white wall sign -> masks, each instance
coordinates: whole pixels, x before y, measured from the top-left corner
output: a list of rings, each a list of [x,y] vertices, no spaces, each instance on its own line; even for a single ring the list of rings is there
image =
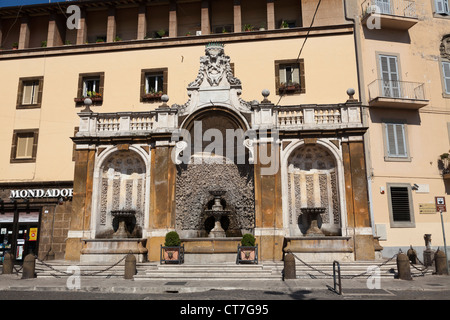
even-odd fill
[[[72,197],[73,193],[73,188],[67,188],[65,189],[29,189],[15,190],[11,190],[10,197],[11,199],[30,198],[51,198],[68,197]]]

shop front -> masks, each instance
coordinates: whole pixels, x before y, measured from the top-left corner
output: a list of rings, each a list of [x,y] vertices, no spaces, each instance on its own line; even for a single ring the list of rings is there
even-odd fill
[[[72,182],[52,183],[41,182],[43,183],[28,183],[0,185],[0,263],[3,263],[6,253],[11,253],[18,264],[22,263],[26,255],[32,254],[41,259],[58,259],[64,255],[64,238],[67,234],[67,229],[70,218],[72,191]]]

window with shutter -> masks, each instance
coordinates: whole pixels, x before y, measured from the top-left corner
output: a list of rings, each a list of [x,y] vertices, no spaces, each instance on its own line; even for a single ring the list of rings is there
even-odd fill
[[[390,217],[391,227],[414,227],[414,219],[413,204],[411,192],[411,185],[403,183],[388,183],[387,186],[389,203]]]
[[[444,62],[442,63],[443,73],[443,77],[445,89],[445,93],[448,94],[450,94],[450,62]]]
[[[391,187],[390,189],[393,220],[396,222],[410,222],[410,205],[409,192],[407,187]]]
[[[379,58],[381,78],[381,95],[384,97],[394,98],[398,98],[401,96],[400,91],[400,86],[398,68],[398,64],[397,57],[395,56],[380,55]]]
[[[303,58],[298,60],[279,60],[275,61],[275,77],[277,93],[281,95],[286,94],[295,93],[306,93],[305,88],[305,81],[304,62]]]
[[[33,151],[34,135],[33,133],[25,133],[23,134],[19,134],[17,138],[17,140],[16,159],[32,158]]]
[[[28,77],[26,78],[20,78],[19,81],[18,95],[16,107],[20,109],[21,108],[27,109],[28,108],[39,108],[41,105],[43,85],[43,77]]]
[[[31,129],[29,130],[15,130],[13,134],[12,146],[11,151],[11,163],[30,162],[35,162],[36,158],[37,149],[38,129]]]
[[[376,0],[375,4],[377,5],[379,9],[381,14],[390,14],[391,12],[390,4],[390,0]]]
[[[387,123],[385,124],[386,136],[387,153],[388,157],[393,157],[404,158],[408,157],[407,148],[406,149],[405,124]]]
[[[446,15],[450,13],[449,10],[449,1],[447,0],[435,0],[435,12],[439,14],[444,14]]]

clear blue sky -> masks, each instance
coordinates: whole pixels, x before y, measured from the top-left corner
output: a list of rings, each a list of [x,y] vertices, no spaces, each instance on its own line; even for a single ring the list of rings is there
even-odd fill
[[[36,4],[45,3],[49,3],[49,0],[0,0],[0,7],[16,6],[25,5]],[[56,2],[63,2],[68,0],[50,0],[51,3]]]

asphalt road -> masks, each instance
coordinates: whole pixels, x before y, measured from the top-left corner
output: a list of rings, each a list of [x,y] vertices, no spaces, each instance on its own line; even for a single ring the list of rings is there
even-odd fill
[[[276,291],[250,290],[213,290],[205,292],[187,293],[140,294],[124,293],[77,292],[27,291],[0,291],[0,301],[11,300],[21,301],[26,300],[85,300],[89,301],[100,300],[128,300],[161,301],[165,300],[176,301],[223,301],[227,300],[246,301],[263,301],[267,300],[276,301],[317,300],[450,300],[450,288],[447,290],[405,290],[400,291],[379,289],[372,290],[366,289],[345,289],[342,295],[337,294],[331,290],[299,290],[290,292]]]

